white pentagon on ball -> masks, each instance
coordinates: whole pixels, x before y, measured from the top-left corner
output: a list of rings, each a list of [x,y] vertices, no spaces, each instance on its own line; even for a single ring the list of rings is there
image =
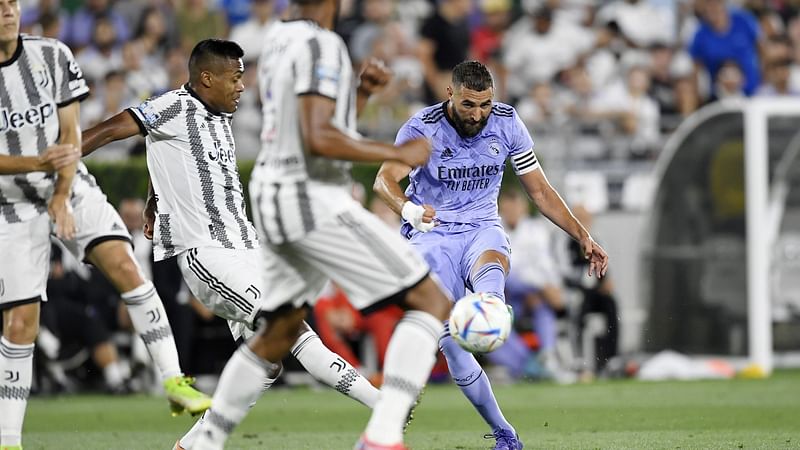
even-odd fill
[[[512,327],[512,315],[507,305],[499,298],[491,294],[478,292],[466,296],[457,301],[451,312],[449,322],[449,331],[454,340],[463,348],[472,353],[488,353],[498,348],[506,341]]]

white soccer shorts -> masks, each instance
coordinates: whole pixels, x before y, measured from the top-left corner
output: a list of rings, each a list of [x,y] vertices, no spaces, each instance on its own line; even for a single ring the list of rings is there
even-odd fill
[[[123,240],[131,243],[132,239],[124,223],[116,210],[107,200],[105,195],[97,188],[83,197],[73,208],[73,213],[77,230],[75,238],[71,240],[61,240],[65,247],[78,261],[84,262],[87,252],[96,245],[109,240]],[[55,233],[54,225],[51,232]]]
[[[351,200],[335,214],[321,219],[314,229],[295,241],[268,247],[265,253],[265,284],[268,289],[265,293],[262,308],[267,311],[272,311],[289,302],[297,307],[307,304],[313,305],[328,280],[332,280],[341,287],[354,307],[360,310],[370,310],[398,300],[395,296],[416,285],[428,274],[429,268],[425,262],[399,234],[356,202]]]
[[[50,240],[50,222],[48,214],[42,214],[34,219],[24,222],[0,225],[0,273],[0,308],[29,303],[40,297],[46,301],[46,287],[49,270]]]
[[[232,249],[204,247],[186,250],[178,255],[178,264],[187,285],[195,297],[218,316],[228,320],[234,339],[239,339],[244,327],[252,329],[254,320],[260,310],[259,306],[266,289],[263,278],[263,262],[262,249]]]

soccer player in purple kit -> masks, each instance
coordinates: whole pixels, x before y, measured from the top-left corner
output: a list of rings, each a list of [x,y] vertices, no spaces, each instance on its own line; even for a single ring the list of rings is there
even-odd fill
[[[454,69],[447,101],[423,109],[406,122],[397,134],[396,145],[422,137],[430,139],[433,149],[432,156],[426,165],[415,168],[393,161],[382,163],[373,189],[392,209],[403,217],[402,232],[422,255],[454,299],[462,298],[467,291],[485,292],[504,298],[505,278],[510,269],[511,249],[498,215],[497,201],[507,158],[511,158],[512,165],[523,186],[541,213],[580,243],[583,252],[590,264],[589,273],[602,277],[607,270],[608,256],[573,215],[559,195],[548,182],[533,152],[533,140],[512,106],[493,101],[493,80],[487,68],[476,60],[459,63]],[[496,441],[495,450],[516,450],[524,447],[514,428],[504,417],[493,394],[488,378],[472,354],[465,351],[451,338],[447,326],[439,341],[439,345],[447,360],[451,376],[490,427]],[[408,176],[409,184],[404,193],[398,182]]]

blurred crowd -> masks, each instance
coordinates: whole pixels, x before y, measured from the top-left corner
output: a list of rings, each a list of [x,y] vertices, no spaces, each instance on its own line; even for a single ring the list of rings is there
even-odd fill
[[[706,103],[735,97],[796,95],[800,90],[800,2],[794,0],[745,0],[741,3],[719,0],[343,0],[337,30],[347,43],[356,67],[372,56],[385,61],[396,75],[388,88],[370,101],[360,121],[361,131],[370,137],[392,141],[399,126],[422,106],[444,100],[452,66],[465,59],[478,59],[490,66],[496,81],[496,100],[514,105],[536,141],[536,150],[549,172],[616,164],[628,179],[634,164],[652,164],[668,135],[684,118]],[[209,37],[227,37],[245,49],[246,89],[233,122],[239,160],[252,159],[258,154],[261,120],[257,81],[257,59],[264,30],[286,10],[289,0],[31,0],[23,3],[23,32],[56,37],[70,45],[93,91],[81,108],[82,127],[89,127],[125,108],[185,83],[188,53],[198,40]],[[516,331],[505,346],[485,358],[510,379],[547,378],[567,382],[602,374],[618,351],[618,316],[611,278],[587,285],[581,256],[576,246],[541,219],[528,216],[528,202],[517,191],[505,191],[499,207],[517,255],[536,255],[535,259],[515,257],[506,295],[516,312]],[[102,276],[54,251],[39,347],[43,357],[39,359],[45,383],[54,390],[73,390],[76,382],[99,383],[112,392],[148,389],[154,377],[143,345],[132,335],[124,307]],[[169,314],[184,369],[191,373],[218,373],[234,346],[226,325],[191,297],[172,261],[153,264],[149,243],[141,234],[141,200],[127,199],[119,207],[133,236],[142,267],[147,267]],[[348,305],[335,285],[328,287],[311,318],[326,344],[378,381],[389,331],[400,315],[390,310],[366,319]],[[96,153],[97,158],[122,160],[143,153],[143,141],[133,138]],[[585,225],[608,204],[578,206],[568,198]],[[368,206],[395,227],[399,218],[375,201]],[[579,180],[592,192],[601,190],[584,171]]]
[[[800,3],[793,0],[745,0],[741,3],[721,0],[343,0],[337,30],[347,43],[356,67],[371,56],[384,60],[395,72],[394,82],[370,104],[360,123],[365,134],[391,140],[399,125],[421,106],[445,99],[450,69],[463,59],[478,59],[490,66],[497,81],[496,99],[515,105],[533,134],[544,160],[591,161],[653,159],[667,134],[699,106],[718,99],[758,95],[794,95],[800,91]],[[255,66],[264,30],[287,9],[289,0],[65,0],[36,0],[24,3],[23,28],[26,32],[56,37],[71,45],[94,93],[82,110],[82,122],[87,127],[122,109],[186,82],[186,53],[203,37],[228,37],[245,48],[248,94],[244,96],[234,124],[241,159],[253,159],[257,153],[260,124]],[[141,151],[141,142],[126,142],[100,153],[102,158],[123,158]]]

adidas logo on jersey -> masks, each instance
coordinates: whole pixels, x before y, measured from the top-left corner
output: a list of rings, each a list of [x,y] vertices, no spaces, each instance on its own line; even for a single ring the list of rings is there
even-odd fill
[[[447,147],[442,151],[441,156],[441,158],[444,159],[449,159],[454,157],[454,152],[448,147]]]
[[[49,118],[54,115],[55,109],[53,103],[45,103],[30,108],[22,112],[10,111],[6,108],[0,108],[0,132],[4,132],[10,129],[16,130],[26,126],[38,126],[42,124]]]

